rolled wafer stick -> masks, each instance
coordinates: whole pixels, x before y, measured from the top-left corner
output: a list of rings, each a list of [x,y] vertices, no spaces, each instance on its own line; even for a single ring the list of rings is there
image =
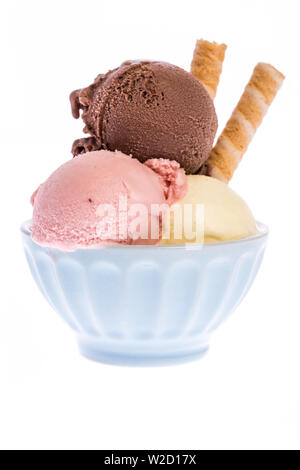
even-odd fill
[[[214,99],[219,82],[220,75],[222,71],[222,66],[227,46],[224,44],[219,44],[201,39],[202,40],[197,40],[191,65],[191,73],[204,85],[212,99]]]
[[[208,159],[199,172],[216,178],[225,182],[229,181],[247,149],[255,133],[284,80],[284,75],[271,65],[264,63],[258,63],[238,103],[210,155]]]

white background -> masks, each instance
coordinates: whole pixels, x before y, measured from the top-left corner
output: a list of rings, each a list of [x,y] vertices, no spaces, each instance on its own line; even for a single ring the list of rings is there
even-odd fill
[[[1,213],[0,422],[0,447],[8,449],[250,449],[300,448],[300,390],[299,367],[300,360],[299,275],[299,103],[299,2],[286,0],[164,1],[12,1],[1,1],[1,171]],[[269,244],[261,270],[248,296],[232,317],[213,336],[209,354],[201,361],[178,367],[141,369],[105,366],[80,358],[73,334],[44,301],[32,279],[23,254],[19,231],[20,222],[31,217],[30,194],[50,173],[69,158],[72,141],[81,136],[82,122],[72,119],[68,98],[70,91],[89,84],[96,75],[120,64],[123,60],[142,58],[164,60],[188,69],[197,37],[229,44],[215,104],[219,118],[219,132],[223,127],[258,61],[270,62],[287,75],[286,81],[230,184],[248,203],[257,218],[270,226]]]

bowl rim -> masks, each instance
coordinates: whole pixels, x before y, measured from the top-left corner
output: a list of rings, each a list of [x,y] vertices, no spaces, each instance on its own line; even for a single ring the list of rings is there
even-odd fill
[[[245,237],[227,241],[198,244],[190,243],[192,244],[170,245],[122,245],[118,244],[112,245],[79,248],[72,251],[73,253],[81,251],[117,249],[121,249],[140,250],[145,249],[149,250],[153,249],[166,250],[186,249],[191,250],[203,249],[203,248],[212,250],[213,249],[220,246],[225,246],[242,244],[247,243],[268,237],[269,231],[268,226],[261,222],[256,221],[256,225],[258,230],[255,234]],[[29,219],[22,224],[20,228],[21,232],[35,244],[43,248],[47,248],[52,250],[56,250],[60,252],[66,252],[70,253],[70,251],[64,250],[57,248],[44,246],[37,243],[31,238],[31,227],[32,219]]]

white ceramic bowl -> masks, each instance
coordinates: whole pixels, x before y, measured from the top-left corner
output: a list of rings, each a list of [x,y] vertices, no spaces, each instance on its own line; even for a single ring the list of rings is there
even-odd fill
[[[82,249],[72,252],[42,247],[33,241],[30,234],[30,221],[22,225],[22,234],[26,256],[33,276],[39,288],[48,302],[76,333],[81,353],[89,358],[102,362],[123,365],[165,365],[189,361],[201,357],[208,349],[210,336],[213,331],[239,304],[252,284],[261,263],[267,239],[267,227],[258,223],[259,232],[255,236],[228,242],[188,246],[115,246],[98,249]]]

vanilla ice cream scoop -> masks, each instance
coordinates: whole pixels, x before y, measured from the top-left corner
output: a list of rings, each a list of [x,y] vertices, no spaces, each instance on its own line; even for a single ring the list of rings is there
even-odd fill
[[[191,235],[196,234],[197,227],[200,227],[204,236],[201,240],[207,243],[220,242],[234,240],[252,235],[257,232],[256,222],[249,208],[242,198],[235,193],[228,185],[214,178],[200,175],[187,175],[188,185],[188,190],[186,196],[174,205],[171,206],[170,223],[164,223],[161,245],[174,245],[178,244],[195,243],[200,239],[195,236],[191,237]],[[181,227],[183,229],[178,231],[178,214],[182,214],[182,222]],[[187,221],[186,218],[193,219]],[[187,235],[185,232],[185,227],[187,230]]]

